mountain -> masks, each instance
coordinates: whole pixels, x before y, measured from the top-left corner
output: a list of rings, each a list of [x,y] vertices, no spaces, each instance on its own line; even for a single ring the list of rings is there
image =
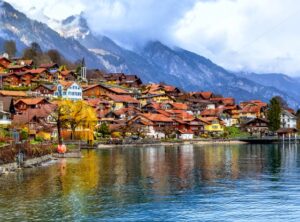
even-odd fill
[[[74,61],[80,59],[84,57],[87,64],[91,67],[98,67],[103,68],[102,62],[101,64],[95,55],[91,53],[84,47],[82,45],[72,38],[65,38],[61,36],[56,32],[50,28],[45,24],[30,19],[24,14],[16,10],[9,4],[3,1],[0,1],[0,25],[1,29],[0,34],[0,38],[5,39],[11,39],[15,41],[19,50],[19,51],[33,42],[37,42],[41,46],[43,50],[54,49],[58,50],[68,59]]]
[[[260,74],[243,72],[243,73],[238,74],[241,76],[257,83],[261,84],[265,86],[270,86],[278,89],[284,92],[297,98],[298,97],[299,99],[300,95],[300,86],[299,88],[300,83],[300,79],[295,78],[279,73],[274,73]]]
[[[133,50],[129,50],[120,46],[106,36],[94,34],[90,29],[83,15],[74,15],[62,21],[51,21],[47,22],[48,25],[30,19],[7,3],[0,1],[0,43],[5,39],[12,39],[17,42],[18,50],[27,46],[32,42],[38,42],[44,50],[53,48],[58,50],[68,59],[74,61],[84,57],[89,68],[96,68],[103,69],[109,72],[120,72],[137,74],[146,82],[164,82],[175,85],[186,90],[191,90],[195,91],[204,90],[210,90],[222,95],[235,97],[237,101],[255,99],[260,99],[267,102],[271,97],[279,95],[286,99],[291,107],[298,107],[299,103],[297,100],[299,94],[291,93],[280,86],[280,84],[272,85],[262,81],[256,81],[255,77],[247,75],[231,72],[215,64],[206,58],[189,51],[176,47],[170,47],[158,41],[147,42],[144,47]]]

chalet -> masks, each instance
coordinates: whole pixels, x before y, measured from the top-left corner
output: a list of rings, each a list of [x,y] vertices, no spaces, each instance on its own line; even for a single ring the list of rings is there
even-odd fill
[[[269,131],[268,127],[268,123],[269,123],[266,119],[260,118],[255,118],[243,124],[242,127],[243,129],[252,135],[259,136],[267,135]]]
[[[11,63],[7,68],[8,69],[10,73],[19,73],[24,72],[28,70],[28,67],[25,65],[20,65]]]
[[[158,138],[164,138],[166,135],[168,130],[168,133],[174,131],[173,129],[174,125],[178,124],[172,120],[172,119],[161,114],[150,114],[146,113],[148,114],[140,114],[134,117],[127,122],[128,125],[136,124],[144,127],[146,132],[147,137]]]
[[[0,77],[3,85],[6,86],[19,86],[21,84],[19,76],[15,73],[0,73]]]
[[[216,98],[212,98],[209,100],[217,102],[219,105],[230,106],[236,105],[235,104],[235,99],[231,97],[227,98],[222,98],[218,97]]]
[[[215,109],[216,107],[216,102],[214,101],[205,100],[201,99],[188,98],[186,101],[186,103],[188,106],[188,110],[192,111],[195,115],[198,115],[203,111],[207,109]]]
[[[169,96],[178,97],[181,95],[182,91],[178,88],[174,86],[162,84],[162,83],[160,84],[152,84],[146,85],[146,89],[144,90],[143,94],[158,95],[165,94]]]
[[[58,78],[59,80],[68,81],[75,81],[76,79],[75,72],[73,71],[67,70],[63,70],[59,72],[59,76]]]
[[[84,86],[83,92],[83,96],[86,98],[97,98],[103,95],[111,94],[120,95],[127,95],[131,94],[127,91],[121,88],[115,87],[111,87],[105,86],[101,84],[97,84],[93,85],[90,85]]]
[[[68,99],[73,100],[81,100],[82,98],[82,89],[80,85],[75,82],[69,81],[71,82],[60,81],[54,88],[55,90],[53,96],[53,97],[58,98]]]
[[[14,126],[18,127],[19,128],[23,128],[24,126],[29,127],[29,132],[30,136],[34,137],[37,135],[42,137],[45,139],[50,139],[52,134],[55,129],[55,124],[52,120],[52,116],[51,115],[53,112],[56,106],[52,104],[47,104],[38,108],[30,109],[27,110],[21,113],[14,116],[13,121]]]
[[[142,82],[140,78],[136,75],[126,75],[123,73],[110,73],[108,74],[104,74],[103,77],[108,83],[112,84],[116,84],[132,88],[132,87],[136,88],[142,85]]]
[[[297,118],[292,112],[285,109],[281,112],[280,119],[280,127],[283,128],[297,128]]]
[[[127,95],[116,95],[108,94],[101,97],[108,101],[109,101],[113,109],[113,110],[117,110],[122,108],[133,107],[139,107],[139,101],[132,97],[133,96]]]
[[[193,99],[208,100],[209,100],[213,97],[213,93],[209,91],[205,92],[193,92],[189,93],[189,97]]]
[[[260,101],[248,101],[250,102],[246,102],[240,103],[241,108],[239,117],[241,122],[244,123],[252,119],[259,118],[265,118],[265,114],[264,113],[267,107],[267,104]]]
[[[19,111],[24,111],[28,109],[33,109],[40,108],[44,105],[49,104],[51,103],[46,100],[47,99],[41,98],[30,98],[26,99],[20,99],[15,102],[15,108]]]
[[[205,132],[209,134],[220,134],[224,132],[224,123],[220,118],[216,117],[204,117],[199,119],[203,120],[202,121],[207,123],[204,127]]]
[[[160,104],[160,108],[166,110],[172,110],[170,109],[179,110],[187,110],[188,108],[188,106],[186,104],[182,103],[175,102],[173,103],[164,103]]]
[[[31,69],[26,71],[26,73],[31,75],[32,76],[31,81],[38,81],[51,82],[53,81],[53,77],[50,73],[46,68],[37,68],[35,69]]]
[[[32,91],[36,93],[36,95],[47,98],[52,98],[54,93],[55,89],[54,85],[46,84],[41,84],[39,85],[32,90]]]
[[[134,107],[130,107],[126,108],[122,108],[115,111],[111,111],[106,114],[105,117],[106,118],[110,118],[119,119],[128,120],[141,113],[142,112],[138,109]]]
[[[157,94],[155,95],[147,95],[141,96],[137,98],[143,106],[147,104],[152,102],[159,103],[171,103],[175,102],[175,99],[168,95],[164,94]]]

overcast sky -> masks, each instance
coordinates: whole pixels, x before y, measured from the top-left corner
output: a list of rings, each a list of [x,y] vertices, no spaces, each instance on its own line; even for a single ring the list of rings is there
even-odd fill
[[[61,20],[71,15],[83,12],[90,26],[95,33],[104,34],[123,44],[128,46],[134,43],[141,43],[147,40],[160,40],[169,45],[182,47],[207,57],[220,65],[232,70],[240,70],[260,72],[282,72],[292,75],[300,75],[300,0],[160,0],[51,0],[8,0],[11,4],[31,17],[44,22],[46,16],[53,19]]]

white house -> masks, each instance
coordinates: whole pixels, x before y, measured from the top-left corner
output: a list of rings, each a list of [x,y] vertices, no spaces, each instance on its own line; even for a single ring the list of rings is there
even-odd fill
[[[183,140],[188,140],[193,139],[194,135],[194,133],[190,130],[179,130],[178,132],[179,134],[179,138]]]
[[[286,110],[283,110],[281,113],[280,117],[281,123],[281,128],[297,128],[297,117],[290,112]]]
[[[53,97],[58,98],[68,99],[73,100],[82,100],[82,87],[78,84],[75,82],[66,82],[60,81],[55,88],[54,95]]]

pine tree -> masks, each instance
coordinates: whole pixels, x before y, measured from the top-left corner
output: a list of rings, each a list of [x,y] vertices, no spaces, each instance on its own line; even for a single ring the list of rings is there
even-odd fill
[[[270,131],[274,132],[278,130],[280,127],[280,120],[281,110],[282,108],[280,102],[277,98],[273,97],[270,101],[268,113],[269,127]]]

